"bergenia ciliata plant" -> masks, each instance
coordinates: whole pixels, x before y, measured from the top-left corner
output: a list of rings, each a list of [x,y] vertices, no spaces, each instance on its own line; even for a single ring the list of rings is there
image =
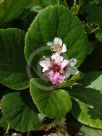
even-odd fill
[[[0,136],[18,136],[16,135],[25,136],[87,136],[102,136],[102,20],[102,0],[0,0]]]

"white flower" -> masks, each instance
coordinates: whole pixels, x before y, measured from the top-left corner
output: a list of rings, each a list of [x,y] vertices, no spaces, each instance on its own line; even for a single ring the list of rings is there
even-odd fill
[[[66,45],[64,44],[60,38],[56,37],[55,37],[53,41],[54,42],[48,42],[47,44],[50,48],[51,50],[59,54],[64,53],[67,51]]]
[[[79,71],[78,70],[75,66],[77,62],[77,59],[71,58],[73,59],[68,60],[70,61],[67,69],[66,76],[64,77],[69,78],[71,76],[69,75],[74,75],[78,74]]]

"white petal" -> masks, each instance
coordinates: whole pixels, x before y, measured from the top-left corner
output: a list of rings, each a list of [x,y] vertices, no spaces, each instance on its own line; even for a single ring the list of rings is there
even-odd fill
[[[64,60],[61,65],[62,70],[64,68],[68,65],[69,61],[68,60]]]
[[[63,53],[67,51],[66,45],[64,44],[63,44],[61,53],[62,52]]]
[[[73,58],[70,60],[70,64],[72,67],[76,65],[77,61],[78,60]]]
[[[54,44],[54,42],[47,42],[48,47],[49,46],[53,46]]]
[[[63,56],[58,56],[57,58],[56,56],[55,63],[58,63],[56,64],[61,65],[63,61],[64,57],[63,59]]]
[[[68,79],[69,78],[71,74],[69,70],[66,72],[65,78]]]
[[[56,37],[54,39],[54,43],[55,45],[58,44],[62,46],[62,40],[60,38]]]
[[[63,59],[63,56],[61,56],[57,53],[53,53],[53,55],[51,57],[52,60],[55,60],[55,63],[61,65],[63,61],[64,57]]]
[[[76,67],[71,67],[70,70],[71,75],[75,75],[78,74],[78,71]]]
[[[42,72],[44,72],[50,69],[47,67],[43,67]]]

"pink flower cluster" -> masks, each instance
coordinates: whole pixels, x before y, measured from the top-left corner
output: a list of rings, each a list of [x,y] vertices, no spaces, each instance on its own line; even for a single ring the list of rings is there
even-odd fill
[[[62,40],[60,38],[56,37],[55,37],[53,42],[49,42],[46,44],[50,47],[51,51],[53,51],[54,52],[50,58],[48,58],[44,57],[44,60],[40,61],[40,65],[42,68],[43,76],[48,78],[53,85],[57,85],[56,84],[64,82],[64,80],[69,78],[71,74],[72,75],[78,74],[78,71],[76,67],[75,66],[77,62],[77,60],[73,58],[69,60],[64,58],[63,53],[65,53],[67,50],[66,46],[63,42],[62,44]]]

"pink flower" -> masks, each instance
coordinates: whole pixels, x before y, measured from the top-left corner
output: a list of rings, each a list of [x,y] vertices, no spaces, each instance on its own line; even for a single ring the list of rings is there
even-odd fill
[[[78,71],[76,67],[75,66],[77,62],[77,60],[73,58],[69,60],[65,59],[64,58],[64,57],[59,54],[61,54],[66,52],[67,50],[66,46],[62,41],[60,38],[56,37],[55,37],[53,41],[54,42],[48,42],[47,44],[50,48],[51,50],[55,52],[55,53],[52,54],[51,58],[48,58],[44,57],[44,60],[40,61],[40,65],[42,68],[43,76],[47,77],[53,85],[57,85],[56,84],[64,82],[64,80],[69,78],[71,75],[75,75],[78,74]]]
[[[45,60],[40,61],[41,68],[42,67],[43,67],[42,71],[44,76],[48,77],[50,81],[53,85],[55,85],[59,83],[62,83],[63,82],[65,78],[64,71],[65,71],[64,68],[68,65],[69,61],[64,59],[64,57],[57,54],[53,54],[51,57],[51,59],[47,58],[43,59]]]

